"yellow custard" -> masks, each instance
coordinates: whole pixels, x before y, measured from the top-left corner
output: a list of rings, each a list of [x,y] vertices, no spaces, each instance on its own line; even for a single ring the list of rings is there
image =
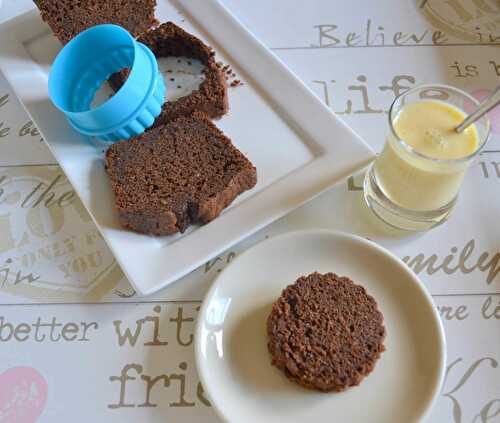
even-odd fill
[[[460,133],[454,132],[455,127],[462,122],[466,115],[460,110],[448,104],[437,101],[423,101],[405,106],[397,116],[394,124],[394,128],[399,138],[418,152],[432,158],[449,160],[463,158],[475,152],[478,146],[478,134],[476,128],[473,124]]]
[[[456,197],[468,166],[468,161],[458,160],[472,155],[480,145],[477,129],[474,124],[461,133],[457,133],[453,130],[465,117],[465,113],[453,106],[439,101],[422,101],[405,105],[394,120],[393,127],[399,139],[390,134],[384,148],[374,166],[375,175],[379,185],[386,197],[403,208],[419,211],[435,210],[450,204]],[[402,144],[401,140],[425,157],[414,154]],[[437,161],[432,159],[447,160],[447,162]]]

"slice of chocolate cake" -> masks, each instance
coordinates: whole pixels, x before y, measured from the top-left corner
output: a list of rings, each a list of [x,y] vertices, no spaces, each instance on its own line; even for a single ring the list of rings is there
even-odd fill
[[[139,41],[148,46],[153,52],[157,58],[166,57],[185,57],[198,60],[204,65],[204,79],[198,89],[193,91],[188,95],[173,101],[165,102],[161,113],[155,122],[154,126],[160,126],[181,116],[186,116],[196,111],[204,112],[209,118],[218,118],[228,112],[227,86],[226,79],[221,69],[217,66],[212,49],[196,37],[171,22],[167,22],[139,37]],[[126,79],[129,71],[125,69],[119,73],[113,75],[109,80],[114,89],[118,90]]]
[[[361,382],[363,378],[373,370],[377,360],[385,349],[383,343],[386,334],[381,313],[374,298],[367,294],[365,289],[348,278],[331,273],[321,274],[316,272],[304,277],[300,277],[294,284],[287,287],[273,306],[267,322],[268,348],[272,357],[272,364],[282,370],[288,378],[306,387],[323,391],[342,391]]]
[[[217,217],[240,193],[253,187],[256,183],[256,169],[251,163],[213,123],[199,113],[188,117],[181,117],[167,124],[153,129],[140,136],[113,144],[106,152],[106,167],[115,195],[116,206],[121,223],[126,227],[138,232],[157,235],[165,235],[184,231],[190,223],[206,223]]]
[[[139,35],[157,24],[154,14],[157,0],[42,0],[33,0],[41,13],[42,19],[47,23],[60,41],[65,44],[79,33],[88,28],[99,24],[112,23],[122,26],[135,36]]]

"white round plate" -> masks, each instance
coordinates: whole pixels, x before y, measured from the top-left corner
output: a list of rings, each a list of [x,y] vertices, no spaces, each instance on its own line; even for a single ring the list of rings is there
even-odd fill
[[[351,235],[318,230],[285,234],[265,241],[247,251],[233,261],[220,275],[208,293],[200,311],[196,334],[196,360],[200,377],[215,409],[223,420],[236,423],[243,422],[289,423],[296,422],[417,422],[427,415],[440,389],[444,374],[446,349],[442,324],[430,296],[416,276],[396,257],[371,241]],[[383,314],[387,333],[385,343],[386,349],[373,370],[361,384],[342,393],[323,393],[305,389],[289,380],[277,369],[271,365],[267,345],[266,320],[272,304],[284,288],[302,275],[306,275],[315,271],[335,273],[348,276],[361,285],[376,299]]]

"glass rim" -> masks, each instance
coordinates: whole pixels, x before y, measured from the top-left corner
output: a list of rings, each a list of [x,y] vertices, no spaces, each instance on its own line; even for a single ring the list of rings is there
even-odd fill
[[[457,93],[471,101],[476,107],[480,105],[480,102],[468,93],[458,88],[444,84],[422,84],[414,87],[397,96],[391,104],[388,114],[389,125],[391,133],[396,141],[400,145],[408,152],[420,158],[439,164],[454,164],[466,162],[477,156],[490,137],[491,129],[491,124],[489,119],[486,114],[480,119],[485,119],[487,128],[486,129],[486,134],[474,152],[464,157],[453,159],[442,159],[434,158],[419,152],[399,137],[393,125],[393,119],[394,107],[399,100],[406,95],[411,94],[419,90],[436,88],[448,90]],[[428,99],[431,101],[439,101],[446,102],[446,100],[436,100]]]

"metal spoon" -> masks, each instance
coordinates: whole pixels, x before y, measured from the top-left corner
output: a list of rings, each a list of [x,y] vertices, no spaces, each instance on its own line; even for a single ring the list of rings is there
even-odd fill
[[[481,103],[476,110],[465,118],[455,129],[456,133],[460,133],[466,128],[484,115],[500,103],[500,85],[490,96],[483,101]]]

